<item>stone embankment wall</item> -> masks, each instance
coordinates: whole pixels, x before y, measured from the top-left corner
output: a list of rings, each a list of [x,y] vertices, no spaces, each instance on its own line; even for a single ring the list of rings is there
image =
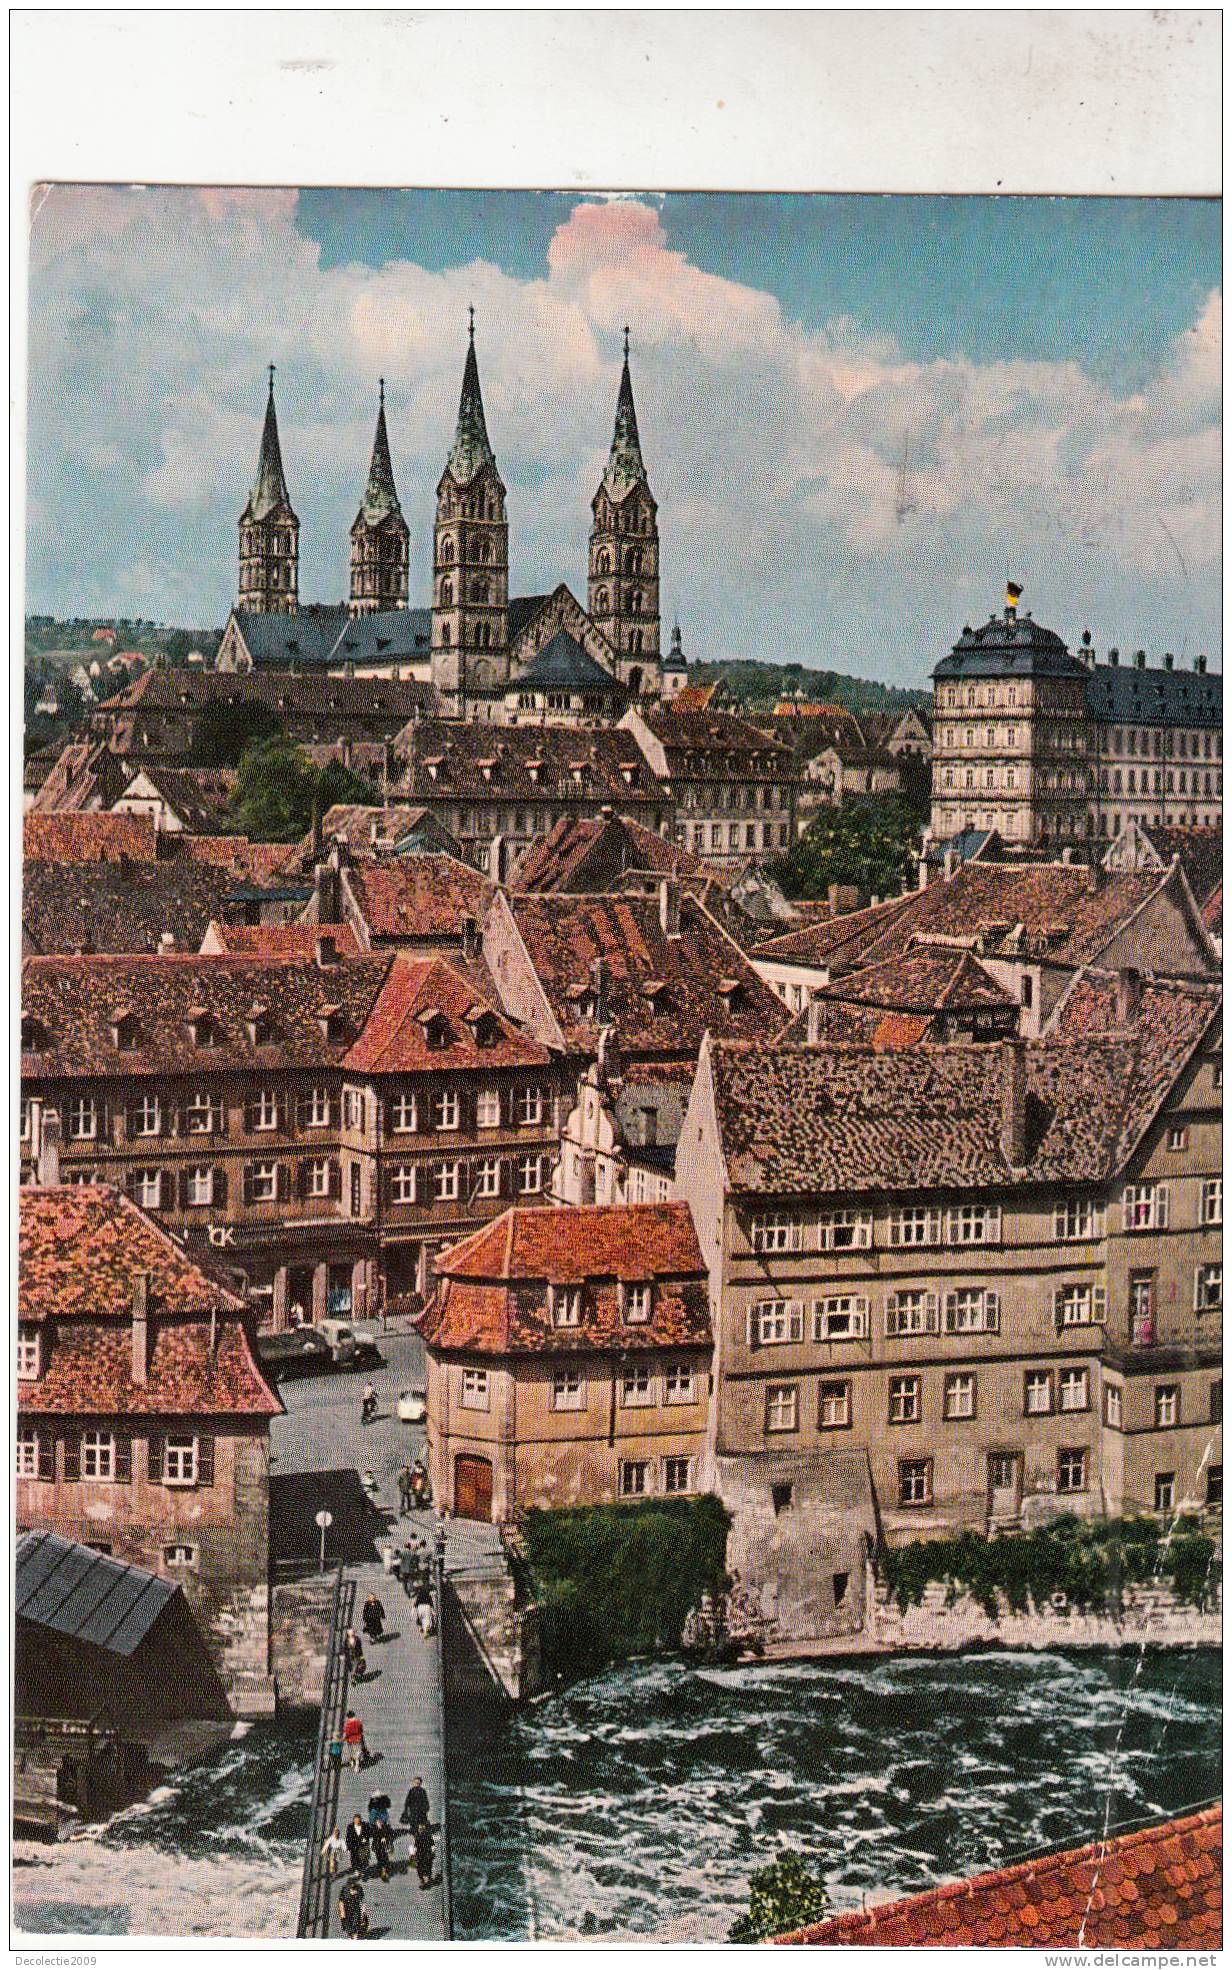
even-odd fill
[[[279,1709],[319,1709],[323,1700],[327,1653],[334,1592],[334,1575],[278,1584],[273,1590],[270,1653]]]
[[[921,1604],[901,1610],[886,1586],[878,1584],[869,1594],[870,1615],[863,1644],[888,1652],[956,1651],[982,1645],[1027,1650],[1067,1647],[1188,1646],[1221,1644],[1221,1600],[1203,1611],[1179,1599],[1165,1583],[1146,1583],[1126,1587],[1120,1613],[1088,1613],[1058,1605],[1017,1615],[1002,1600],[998,1619],[994,1622],[970,1595],[960,1595],[951,1602],[945,1585],[933,1582],[926,1586]]]
[[[507,1561],[493,1561],[486,1567],[447,1576],[443,1634],[447,1698],[452,1706],[471,1701],[506,1700],[516,1702],[535,1694],[543,1686],[537,1608],[522,1599]]]

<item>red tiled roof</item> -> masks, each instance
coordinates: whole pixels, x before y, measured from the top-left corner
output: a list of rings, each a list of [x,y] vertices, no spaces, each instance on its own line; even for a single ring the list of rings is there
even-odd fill
[[[671,709],[683,714],[707,711],[721,691],[721,680],[716,680],[708,684],[686,684],[670,701]]]
[[[777,780],[794,779],[796,771],[793,748],[778,737],[771,737],[739,714],[726,711],[681,708],[682,692],[667,706],[638,708],[638,715],[667,751],[671,774],[714,773],[718,762],[742,775]]]
[[[480,997],[472,980],[440,958],[397,955],[390,962],[388,974],[360,1036],[346,1056],[345,1065],[353,1070],[370,1073],[451,1070],[461,1068],[547,1065],[552,1057],[546,1048],[523,1034],[490,1000]],[[431,1009],[441,1016],[437,1044],[429,1046],[423,1016]],[[485,1016],[484,1044],[475,1024],[478,1014]]]
[[[153,860],[157,852],[157,840],[151,815],[84,811],[28,812],[23,823],[23,848],[25,860],[64,863],[116,860],[123,854],[132,859]]]
[[[193,863],[204,863],[224,868],[233,876],[260,885],[276,884],[278,878],[290,870],[296,850],[295,844],[258,842],[242,836],[181,833],[174,836],[162,836],[162,852]]]
[[[1201,907],[1202,920],[1208,931],[1215,937],[1220,937],[1222,930],[1222,882],[1220,880]]]
[[[315,961],[321,937],[333,938],[338,957],[351,958],[360,956],[360,945],[350,924],[286,923],[237,924],[214,921],[209,924],[204,945],[211,953],[272,958],[298,958]]]
[[[1194,897],[1201,908],[1217,887],[1222,887],[1223,849],[1223,830],[1217,827],[1199,828],[1148,826],[1142,830],[1165,865],[1178,856]]]
[[[778,1944],[835,1947],[1003,1948],[1197,1951],[1222,1947],[1222,1807],[1215,1807],[1061,1853],[1045,1855],[900,1900],[844,1913],[775,1940]]]
[[[441,1284],[418,1322],[426,1342],[434,1348],[496,1354],[709,1346],[711,1337],[705,1267],[687,1205],[679,1203],[598,1207],[513,1208],[438,1257],[436,1267]],[[583,1286],[581,1317],[577,1326],[563,1328],[552,1325],[547,1294],[548,1284]],[[620,1282],[653,1282],[651,1317],[647,1323],[629,1324],[621,1307]]]
[[[154,1316],[150,1320],[148,1379],[136,1383],[132,1376],[132,1341],[129,1327],[76,1318],[56,1322],[43,1372],[37,1381],[19,1383],[18,1408],[20,1415],[155,1415],[204,1418],[219,1415],[271,1416],[282,1413],[282,1403],[260,1374],[241,1321],[233,1316],[218,1321],[211,1350],[211,1322]]]
[[[515,868],[508,885],[511,892],[548,893],[567,891],[591,893],[620,888],[625,874],[671,876],[730,884],[733,871],[710,864],[629,817],[561,816],[547,835],[533,842]]]
[[[23,1187],[19,1193],[19,1306],[21,1319],[34,1320],[81,1315],[131,1318],[133,1278],[138,1270],[150,1273],[150,1307],[176,1315],[215,1308],[237,1310],[244,1304],[230,1289],[188,1258],[182,1246],[134,1203],[110,1185]]]
[[[1015,1001],[964,948],[919,945],[898,956],[845,975],[822,989],[820,996],[845,1003],[883,1007],[896,1011],[929,1012],[1015,1005]]]
[[[463,915],[480,922],[495,892],[491,882],[466,864],[446,854],[425,854],[401,858],[358,860],[346,868],[344,878],[373,941],[456,940],[460,935]]]
[[[200,768],[152,763],[139,769],[189,831],[209,833],[223,823],[230,809],[238,778],[236,769],[222,767]]]

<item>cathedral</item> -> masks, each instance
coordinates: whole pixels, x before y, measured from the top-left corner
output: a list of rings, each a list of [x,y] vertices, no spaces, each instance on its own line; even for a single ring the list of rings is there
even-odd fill
[[[443,715],[511,722],[618,716],[630,703],[675,695],[688,675],[677,628],[666,658],[661,653],[658,513],[643,459],[631,378],[627,328],[610,455],[593,500],[585,608],[563,581],[548,594],[510,597],[508,502],[485,419],[472,310],[455,433],[436,492],[431,606],[409,607],[409,531],[398,500],[387,432],[383,381],[367,483],[351,532],[349,604],[301,605],[298,597],[299,529],[282,462],[271,368],[256,480],[239,522],[239,591],[216,658],[219,670],[294,668],[386,675],[409,670],[430,677]]]

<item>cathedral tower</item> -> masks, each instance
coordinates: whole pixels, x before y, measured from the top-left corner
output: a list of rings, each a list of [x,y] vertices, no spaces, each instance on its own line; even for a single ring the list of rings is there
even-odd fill
[[[616,652],[618,675],[635,694],[658,695],[660,677],[659,550],[656,503],[651,495],[641,451],[629,366],[629,330],[624,331],[624,356],[610,456],[592,505],[593,519],[589,552],[588,613]]]
[[[377,423],[369,473],[361,507],[351,529],[351,568],[350,613],[355,616],[406,608],[408,599],[409,531],[401,511],[395,486],[387,434],[382,378]]]
[[[282,462],[274,400],[274,366],[269,367],[269,394],[259,456],[258,475],[239,523],[239,571],[238,608],[257,612],[293,614],[297,611],[299,523],[290,503]]]
[[[446,713],[463,714],[470,700],[501,691],[508,671],[508,529],[504,489],[487,434],[474,341],[474,310],[470,310],[470,333],[455,435],[438,489],[435,527],[432,629],[432,675]]]

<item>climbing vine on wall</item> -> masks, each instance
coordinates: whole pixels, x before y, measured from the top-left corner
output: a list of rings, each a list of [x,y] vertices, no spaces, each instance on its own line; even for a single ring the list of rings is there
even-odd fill
[[[970,1532],[948,1539],[916,1541],[885,1553],[882,1572],[901,1610],[919,1604],[929,1583],[945,1584],[951,1600],[969,1593],[991,1619],[998,1619],[1002,1598],[1014,1614],[1041,1609],[1058,1600],[1079,1611],[1115,1613],[1127,1586],[1155,1581],[1169,1586],[1184,1603],[1198,1607],[1208,1606],[1217,1593],[1221,1573],[1215,1543],[1193,1519],[1181,1518],[1168,1528],[1149,1518],[1086,1522],[1069,1515],[1031,1532],[1001,1534],[990,1538]]]

